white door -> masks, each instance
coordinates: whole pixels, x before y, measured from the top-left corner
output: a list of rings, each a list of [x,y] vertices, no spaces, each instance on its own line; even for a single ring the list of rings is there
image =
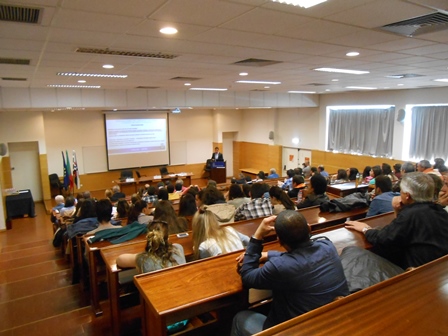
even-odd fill
[[[38,201],[42,200],[42,189],[40,177],[40,169],[38,147],[38,142],[19,142],[17,143],[8,143],[9,154],[10,156],[11,171],[13,187],[18,190],[25,189],[30,189],[32,193],[34,201]]]
[[[302,164],[306,161],[308,161],[310,162],[310,166],[313,166],[312,161],[311,155],[311,151],[309,150],[304,149],[300,149],[298,153],[299,167],[302,168],[303,168]]]
[[[286,171],[290,169],[294,169],[300,166],[299,165],[298,149],[296,148],[283,147],[282,156],[282,169],[283,171],[282,176],[286,176]]]

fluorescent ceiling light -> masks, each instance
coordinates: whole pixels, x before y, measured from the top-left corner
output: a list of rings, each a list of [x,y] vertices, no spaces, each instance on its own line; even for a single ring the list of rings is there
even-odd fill
[[[270,109],[273,107],[248,107],[248,109]]]
[[[106,69],[110,69],[114,68],[114,65],[108,64],[104,64],[106,65],[101,66]]]
[[[50,84],[46,86],[48,87],[63,88],[97,88],[101,88],[101,86],[85,85],[70,85],[54,84]]]
[[[86,80],[78,80],[78,83],[86,83]]]
[[[338,82],[340,80],[338,79],[332,79],[333,82]]]
[[[309,8],[319,4],[328,1],[326,0],[272,0],[273,2],[277,2],[295,6],[299,6],[305,8]]]
[[[444,78],[440,79],[436,79],[433,81],[442,82],[448,82],[448,78]]]
[[[361,53],[354,51],[352,52],[350,52],[346,53],[346,56],[350,57],[354,57],[359,55]]]
[[[246,72],[242,72],[238,74],[241,76],[246,76],[249,74]]]
[[[85,73],[65,72],[58,72],[57,75],[62,76],[66,76],[85,77],[89,77],[108,78],[126,78],[129,76],[128,75],[108,74],[103,74]]]
[[[281,82],[263,81],[245,80],[238,80],[240,81],[236,81],[236,83],[254,84],[274,85],[282,84],[281,83]]]
[[[362,74],[366,74],[370,73],[369,71],[353,70],[346,69],[328,68],[316,68],[315,71],[319,71],[337,73],[354,74],[358,75]]]
[[[378,88],[374,87],[369,87],[353,86],[348,86],[345,88],[350,89],[366,90],[375,90]]]
[[[165,27],[159,30],[159,32],[163,34],[170,35],[176,34],[179,31],[176,28],[172,27]]]
[[[309,94],[314,94],[317,92],[311,91],[288,91],[288,93],[294,93]]]
[[[227,91],[227,88],[190,88],[189,90],[206,91]]]

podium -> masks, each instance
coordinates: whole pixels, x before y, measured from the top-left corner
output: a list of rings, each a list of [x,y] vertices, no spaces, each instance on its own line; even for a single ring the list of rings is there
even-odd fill
[[[218,183],[226,183],[226,176],[227,178],[226,169],[226,162],[224,161],[213,161],[211,164],[210,174],[210,178]]]

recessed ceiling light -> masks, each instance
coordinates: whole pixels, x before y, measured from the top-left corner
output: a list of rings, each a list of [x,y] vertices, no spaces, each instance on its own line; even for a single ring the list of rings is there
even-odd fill
[[[242,72],[238,74],[241,76],[246,76],[249,74],[246,72]]]
[[[299,6],[305,8],[309,8],[315,6],[319,4],[328,1],[326,0],[272,0],[270,1],[282,3],[295,6]]]
[[[108,69],[113,69],[114,67],[114,65],[110,64],[106,64],[102,66],[103,68]]]
[[[185,86],[191,86],[191,83],[184,83]]]
[[[346,69],[328,68],[315,68],[317,69],[312,69],[316,71],[330,72],[337,73],[354,74],[358,75],[362,74],[366,74],[370,73],[369,71],[355,70]]]
[[[400,84],[402,83],[398,84],[396,85],[398,86],[404,86],[404,84]]]
[[[268,89],[270,88],[270,86],[266,86],[263,88]]]
[[[346,53],[346,56],[353,57],[357,56],[361,53],[354,51]]]
[[[348,86],[345,88],[350,89],[366,90],[375,90],[378,88],[374,87],[370,87],[354,86]]]
[[[48,87],[63,88],[93,88],[98,89],[96,88],[101,88],[101,86],[96,86],[90,85],[92,86],[86,85],[70,85],[54,84],[50,84],[46,86]]]
[[[127,75],[109,74],[89,73],[85,73],[65,72],[60,72],[56,74],[60,76],[65,76],[84,77],[91,77],[110,78],[126,78],[129,76]]]
[[[206,91],[227,91],[227,88],[190,88],[189,90]]]
[[[440,79],[436,79],[433,81],[442,82],[448,82],[448,78],[444,78]]]
[[[175,34],[179,31],[176,28],[172,27],[165,27],[159,30],[162,34],[171,35]]]
[[[264,81],[246,80],[239,80],[241,81],[236,81],[236,83],[254,84],[258,84],[273,85],[277,85],[282,83],[280,82]]]
[[[79,80],[76,82],[81,83],[86,83],[86,80]]]
[[[333,82],[338,82],[340,80],[338,79],[332,79]]]
[[[324,90],[327,92],[332,91],[329,89]]]
[[[294,93],[309,94],[314,94],[317,92],[313,91],[288,91],[288,93]]]

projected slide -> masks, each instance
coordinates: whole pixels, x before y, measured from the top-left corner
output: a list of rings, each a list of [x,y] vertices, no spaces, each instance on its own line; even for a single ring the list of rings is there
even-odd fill
[[[108,166],[109,170],[162,165],[169,164],[168,127],[167,113],[111,113],[105,115],[105,129],[107,150]]]

